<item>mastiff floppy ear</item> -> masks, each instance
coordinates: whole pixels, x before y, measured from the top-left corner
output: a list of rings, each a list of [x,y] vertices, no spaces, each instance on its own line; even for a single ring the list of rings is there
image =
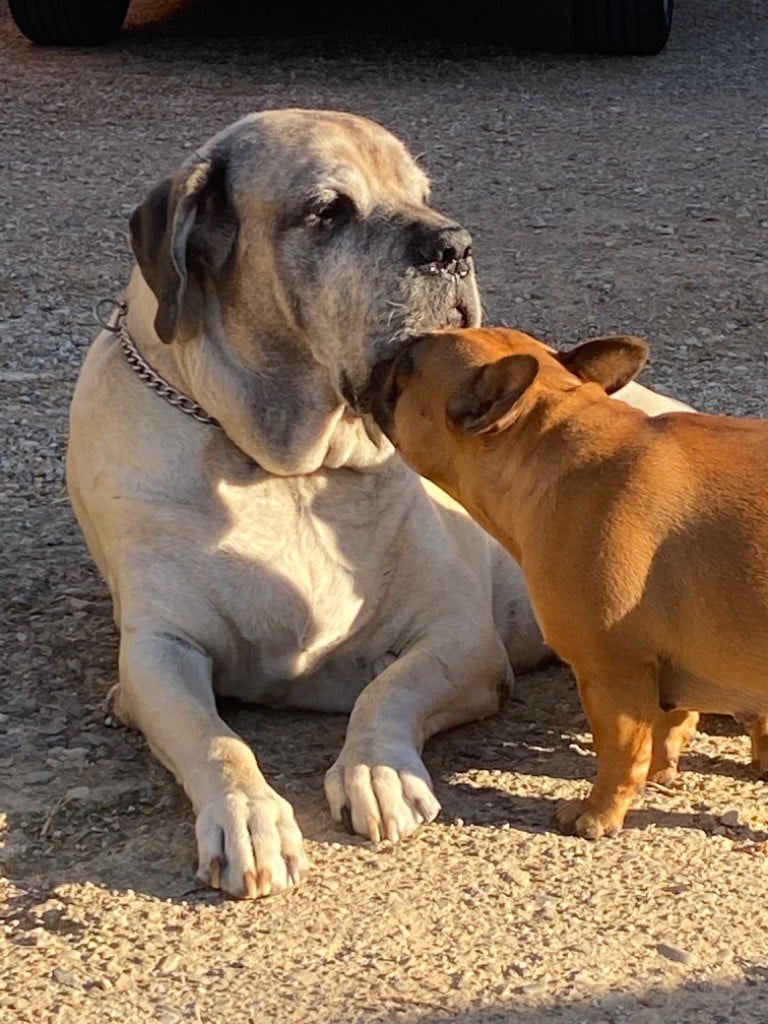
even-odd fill
[[[449,420],[461,431],[468,434],[497,433],[505,429],[514,419],[514,407],[537,375],[539,363],[533,356],[524,354],[507,356],[495,362],[486,364],[475,371],[468,385],[452,396],[448,403],[447,412]]]
[[[183,165],[178,174],[161,182],[134,211],[130,219],[130,235],[131,245],[142,273],[158,302],[155,329],[163,342],[191,336],[199,326],[203,299],[202,284],[207,273],[221,269],[231,254],[237,234],[237,219],[228,195],[227,164],[225,157],[215,153],[205,157],[197,157]]]

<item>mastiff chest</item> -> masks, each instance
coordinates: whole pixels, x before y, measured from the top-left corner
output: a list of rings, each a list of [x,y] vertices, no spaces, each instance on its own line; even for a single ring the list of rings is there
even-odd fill
[[[217,601],[229,615],[231,641],[237,648],[232,675],[235,692],[241,693],[246,679],[250,697],[262,699],[273,685],[318,673],[323,666],[335,665],[340,657],[355,663],[355,639],[368,630],[382,597],[377,548],[376,525],[370,521],[375,508],[354,488],[347,494],[340,494],[331,474],[307,479],[266,477],[247,486],[218,482],[216,489],[222,527],[212,552],[215,564]]]

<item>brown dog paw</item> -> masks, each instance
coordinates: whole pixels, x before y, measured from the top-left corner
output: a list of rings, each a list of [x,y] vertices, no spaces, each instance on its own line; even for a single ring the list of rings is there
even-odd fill
[[[595,811],[586,799],[575,799],[567,802],[556,811],[554,819],[556,825],[563,834],[576,835],[586,839],[593,840],[605,837],[615,837],[621,829],[623,822],[617,822],[613,816]]]
[[[664,767],[649,771],[646,785],[652,785],[664,787],[676,787],[682,784],[682,780],[679,773],[677,766],[671,764]]]

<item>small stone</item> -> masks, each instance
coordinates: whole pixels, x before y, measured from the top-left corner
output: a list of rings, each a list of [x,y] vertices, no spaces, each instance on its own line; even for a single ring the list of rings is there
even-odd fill
[[[735,827],[739,826],[740,822],[739,812],[736,810],[729,810],[720,817],[720,822],[727,827]]]
[[[57,719],[44,723],[38,726],[38,732],[44,736],[52,736],[61,734],[65,728],[65,723],[63,719]]]
[[[535,982],[529,983],[522,986],[519,991],[528,996],[535,996],[543,994],[546,990],[547,987],[545,982],[541,981],[537,981]]]
[[[693,956],[687,951],[665,943],[659,942],[656,947],[658,953],[671,961],[683,964],[689,963]]]
[[[523,869],[516,867],[511,867],[501,872],[502,879],[512,885],[517,887],[526,889],[530,887],[532,883],[531,875]]]
[[[568,749],[576,753],[580,756],[587,757],[592,756],[593,753],[594,752],[574,742],[568,745]]]
[[[57,752],[58,756],[69,761],[82,761],[86,759],[89,753],[88,749],[84,747],[62,747]]]
[[[66,791],[66,799],[75,801],[87,799],[91,792],[90,786],[76,786]]]
[[[57,968],[52,971],[52,979],[59,984],[74,988],[80,988],[81,986],[75,974],[72,970],[61,968]]]
[[[156,968],[157,971],[162,974],[170,974],[175,972],[181,966],[181,958],[176,954],[171,953],[165,956],[157,963]]]

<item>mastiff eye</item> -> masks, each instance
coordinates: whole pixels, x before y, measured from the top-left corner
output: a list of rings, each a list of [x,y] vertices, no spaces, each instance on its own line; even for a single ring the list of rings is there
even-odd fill
[[[313,203],[306,217],[306,225],[314,227],[318,227],[327,231],[336,230],[349,222],[354,214],[354,203],[347,195],[336,194],[331,198]]]

